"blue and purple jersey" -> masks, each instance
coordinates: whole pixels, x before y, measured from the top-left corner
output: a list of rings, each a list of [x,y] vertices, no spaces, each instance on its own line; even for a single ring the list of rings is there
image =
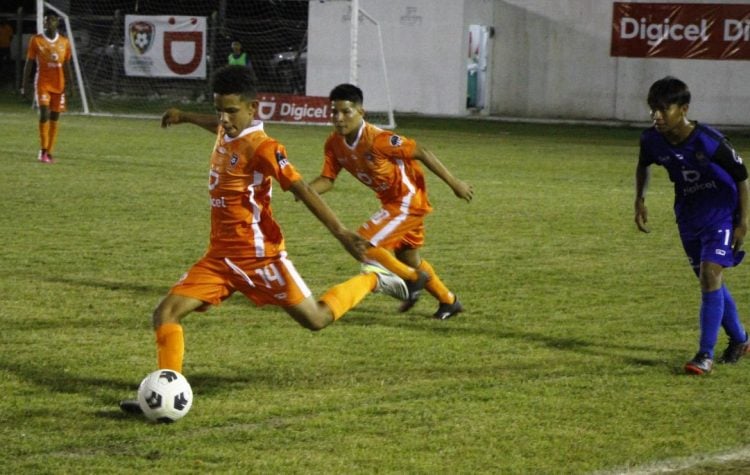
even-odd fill
[[[652,127],[641,133],[639,165],[645,167],[654,164],[662,166],[667,170],[670,179],[674,184],[675,195],[674,208],[676,219],[681,229],[701,229],[727,219],[733,219],[737,211],[738,203],[737,183],[748,178],[748,172],[740,157],[725,137],[716,129],[696,122],[694,130],[687,139],[676,145],[669,143],[664,136]]]

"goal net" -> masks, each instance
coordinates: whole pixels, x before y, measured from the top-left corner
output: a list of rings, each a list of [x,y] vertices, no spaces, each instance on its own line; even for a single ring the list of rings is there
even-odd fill
[[[321,97],[310,97],[307,85],[310,77],[316,75],[316,65],[307,62],[309,3],[321,0],[267,0],[245,1],[217,0],[188,0],[177,2],[154,0],[37,0],[37,4],[60,13],[66,19],[65,32],[72,40],[82,92],[68,104],[71,111],[98,114],[129,115],[158,115],[167,107],[176,105],[186,110],[210,110],[211,97],[209,79],[214,70],[227,64],[235,41],[239,43],[255,74],[260,92],[276,101],[288,101],[293,112],[290,122],[328,122],[328,117],[320,118],[320,110],[306,118],[303,112],[311,108],[307,103],[322,104]],[[393,111],[385,112],[385,120],[392,119]],[[37,14],[41,20],[43,10],[37,5]],[[349,56],[340,59],[343,64],[349,64]],[[390,97],[381,102],[390,104]]]

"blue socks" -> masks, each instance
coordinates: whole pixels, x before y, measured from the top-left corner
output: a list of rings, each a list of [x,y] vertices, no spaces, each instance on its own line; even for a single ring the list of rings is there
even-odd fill
[[[717,342],[719,330],[722,324],[725,307],[725,298],[724,287],[717,290],[702,293],[702,302],[700,312],[700,345],[699,352],[708,354],[713,359],[714,349]],[[736,315],[736,306],[735,308],[735,317]]]
[[[726,286],[723,285],[721,289],[723,291],[724,305],[724,310],[721,325],[732,341],[743,342],[747,340],[747,335],[739,318],[736,305],[731,295]]]
[[[713,359],[714,349],[717,342],[719,331],[722,326],[732,341],[743,342],[747,340],[747,335],[738,315],[737,307],[728,289],[723,285],[719,290],[702,293],[702,302],[700,312],[700,324],[701,330],[699,352],[708,353]]]

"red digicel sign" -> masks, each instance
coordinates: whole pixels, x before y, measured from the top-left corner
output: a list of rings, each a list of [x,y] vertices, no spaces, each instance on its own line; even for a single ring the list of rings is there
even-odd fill
[[[750,56],[750,5],[728,4],[637,3],[626,3],[614,2],[613,9],[611,56],[701,59],[748,60]]]
[[[258,96],[259,104],[257,114],[259,119],[266,121],[271,121],[305,123],[315,123],[326,124],[330,123],[330,101],[327,97],[309,96],[301,96],[281,94],[262,94]]]

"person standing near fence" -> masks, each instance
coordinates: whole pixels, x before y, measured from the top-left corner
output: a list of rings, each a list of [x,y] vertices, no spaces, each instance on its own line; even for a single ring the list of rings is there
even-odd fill
[[[56,142],[58,131],[58,123],[61,112],[67,111],[66,98],[66,85],[70,92],[67,96],[72,96],[73,90],[70,63],[72,52],[69,40],[58,32],[59,18],[56,13],[47,12],[44,17],[44,33],[34,35],[29,42],[23,76],[21,95],[27,99],[31,89],[32,66],[36,63],[36,73],[34,83],[35,100],[39,107],[39,126],[40,148],[38,156],[38,160],[43,163],[54,163],[52,152]]]
[[[251,72],[254,81],[257,83],[257,77],[253,68],[253,66],[248,54],[244,49],[240,41],[235,40],[231,43],[231,47],[232,51],[228,56],[227,63],[229,65],[237,65],[242,66],[248,68]]]
[[[12,41],[14,34],[14,30],[11,24],[6,20],[2,19],[0,22],[0,79],[4,80],[12,77],[11,68],[12,70],[11,47]]]

